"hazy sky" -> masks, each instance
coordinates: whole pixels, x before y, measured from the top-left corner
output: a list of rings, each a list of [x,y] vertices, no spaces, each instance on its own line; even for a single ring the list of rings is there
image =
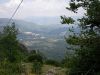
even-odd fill
[[[67,7],[68,5],[69,0],[24,0],[20,8],[14,18],[19,19],[24,19],[28,18],[32,17],[30,18],[35,17],[58,17],[62,15],[71,16],[76,16],[75,14],[65,9],[66,5]],[[0,0],[0,18],[7,18],[11,17],[11,16],[15,9],[17,7],[21,0]],[[78,12],[81,12],[77,15],[80,16],[84,13],[83,12],[82,9]]]

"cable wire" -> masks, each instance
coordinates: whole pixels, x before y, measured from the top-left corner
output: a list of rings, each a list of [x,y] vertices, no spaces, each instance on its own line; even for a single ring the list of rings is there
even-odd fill
[[[18,10],[20,7],[23,1],[24,0],[21,0],[20,4],[18,6],[14,12],[9,20],[8,20],[7,24],[8,26],[10,22],[15,15]]]

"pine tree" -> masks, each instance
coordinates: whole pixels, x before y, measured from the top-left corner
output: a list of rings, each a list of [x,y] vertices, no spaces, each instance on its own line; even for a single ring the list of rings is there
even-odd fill
[[[100,57],[100,46],[99,48],[100,42],[100,0],[71,0],[69,4],[71,6],[66,8],[67,9],[74,12],[75,13],[77,13],[77,11],[79,8],[83,8],[86,13],[84,13],[85,17],[84,15],[81,19],[76,20],[79,21],[79,24],[78,24],[81,30],[79,34],[75,34],[73,31],[74,35],[69,36],[69,38],[66,38],[67,43],[72,44],[70,45],[78,46],[78,49],[76,46],[75,51],[75,53],[73,59],[74,57],[74,64],[70,69],[70,75],[77,75],[75,74],[80,75],[80,74],[87,75],[97,75],[100,71],[100,63],[99,65],[100,61],[99,59]],[[64,24],[74,24],[75,20],[73,18],[64,16],[61,16],[62,22]]]

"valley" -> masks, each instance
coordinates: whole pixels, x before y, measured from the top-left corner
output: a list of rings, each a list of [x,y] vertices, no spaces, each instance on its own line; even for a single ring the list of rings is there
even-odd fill
[[[46,26],[40,25],[38,25],[34,23],[24,21],[20,20],[14,20],[15,24],[19,31],[19,35],[18,33],[17,38],[19,41],[19,42],[25,45],[29,51],[34,50],[38,50],[42,53],[47,57],[50,59],[55,59],[56,57],[56,60],[60,60],[63,59],[64,56],[66,52],[66,47],[67,45],[65,41],[64,36],[66,33],[66,29],[68,30],[68,27],[61,25],[50,25],[52,26],[48,25],[50,26],[46,25],[48,26],[44,25]],[[7,18],[1,18],[0,21],[0,27],[1,29],[0,28],[1,32],[4,25],[5,26],[8,20]],[[67,32],[68,35],[70,33],[68,32]]]

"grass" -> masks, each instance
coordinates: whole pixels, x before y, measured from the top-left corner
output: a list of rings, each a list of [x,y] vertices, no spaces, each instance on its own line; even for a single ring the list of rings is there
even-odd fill
[[[49,72],[47,71],[52,71],[53,70],[56,74],[57,75],[65,75],[65,69],[64,69],[60,67],[56,67],[49,65],[43,65],[42,70],[42,75],[45,75]],[[25,70],[26,74],[27,75],[35,75],[37,74],[33,74],[32,71],[32,64],[30,63],[26,63],[25,66],[26,72]]]
[[[13,64],[7,63],[5,67],[3,69],[3,65],[0,66],[0,75],[3,74],[1,75],[21,75],[19,74],[18,73],[20,72],[17,72],[17,69],[20,70],[21,70],[21,74],[22,75],[37,75],[33,73],[32,70],[32,63],[24,63],[20,64],[21,66],[19,69],[18,68],[18,64],[13,63],[15,64]],[[60,67],[56,67],[49,65],[43,65],[42,70],[42,74],[40,75],[45,75],[49,72],[51,71],[57,75],[65,75],[65,69],[64,69]],[[8,74],[6,74],[6,73],[7,73]]]

